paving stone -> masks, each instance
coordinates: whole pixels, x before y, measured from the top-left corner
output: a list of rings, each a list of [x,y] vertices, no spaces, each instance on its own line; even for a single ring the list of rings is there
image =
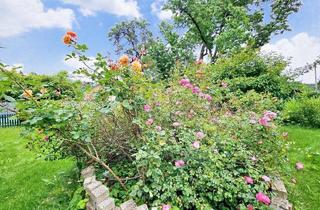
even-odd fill
[[[120,205],[121,210],[135,210],[137,206],[135,202],[131,199],[125,202]]]
[[[96,178],[94,174],[93,176],[85,178],[83,184],[83,185],[86,189],[86,186],[90,184],[95,181],[96,181]]]
[[[273,193],[274,191],[277,195],[277,197],[281,197],[283,199],[287,200],[287,191],[282,181],[280,180],[276,180],[272,182],[272,187]]]
[[[109,192],[108,188],[106,186],[102,185],[100,185],[100,186],[93,190],[94,191],[89,192],[90,197],[94,203],[96,205],[100,204],[100,203],[108,198]]]
[[[109,198],[107,199],[102,202],[98,204],[97,209],[98,210],[113,210],[117,207],[115,207],[115,203],[113,198]]]
[[[148,210],[148,208],[146,204],[144,204],[139,206],[135,209],[138,210]]]
[[[90,202],[89,201],[86,205],[86,210],[95,210],[94,205]]]
[[[95,173],[95,168],[92,166],[90,166],[86,168],[81,171],[81,175],[85,180],[85,178],[93,176]]]
[[[288,202],[289,201],[280,197],[274,197],[276,198],[272,198],[270,208],[277,210],[292,210],[292,205]]]
[[[94,181],[90,183],[85,186],[86,191],[91,192],[92,191],[101,185],[103,184],[99,181],[94,180]]]

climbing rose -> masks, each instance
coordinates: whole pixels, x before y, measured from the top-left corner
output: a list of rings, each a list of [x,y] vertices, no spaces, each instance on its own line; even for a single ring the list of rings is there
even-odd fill
[[[249,204],[247,207],[247,210],[254,210],[254,209],[253,205]]]
[[[142,71],[142,67],[141,63],[137,60],[134,60],[136,61],[132,62],[131,66],[134,71],[134,72],[139,73],[143,72]]]
[[[205,135],[203,132],[199,131],[195,133],[196,138],[201,140],[202,139],[206,136]]]
[[[124,66],[128,66],[129,64],[129,57],[126,55],[124,55],[120,57],[118,63],[120,64],[118,65]]]
[[[162,210],[170,210],[171,206],[169,204],[166,204],[162,205]]]
[[[150,112],[151,110],[151,106],[149,105],[144,105],[144,111],[146,112]]]
[[[78,38],[77,37],[77,34],[75,32],[71,31],[67,31],[66,34],[70,36],[74,39]]]
[[[199,149],[200,147],[200,142],[198,141],[196,141],[192,143],[192,145],[194,148]]]
[[[192,93],[197,94],[199,94],[201,92],[199,87],[193,87],[192,89]]]
[[[259,124],[264,126],[267,127],[269,126],[269,122],[268,124],[269,120],[267,117],[263,117],[259,119]]]
[[[179,160],[175,161],[175,166],[177,167],[181,167],[185,166],[185,162],[182,160]]]
[[[270,182],[271,180],[268,176],[264,175],[261,177],[265,182]]]
[[[304,168],[304,164],[300,162],[297,162],[296,165],[296,169],[298,170],[302,170]]]
[[[270,203],[270,198],[266,195],[261,192],[260,192],[256,194],[256,200],[267,205],[271,204]]]
[[[66,34],[63,36],[63,40],[64,44],[69,45],[70,45],[72,41],[72,37],[70,35]]]
[[[267,117],[270,121],[276,118],[277,116],[278,115],[274,112],[270,111],[266,111],[264,114],[264,117]]]
[[[253,184],[254,182],[252,178],[248,176],[244,176],[244,178],[247,184]]]
[[[228,84],[224,82],[221,82],[221,86],[224,88],[227,88],[228,86]]]
[[[190,84],[190,80],[188,79],[181,79],[179,82],[180,85],[184,86],[188,84]]]
[[[149,118],[146,122],[147,127],[148,126],[151,126],[153,124],[154,120],[151,118]]]

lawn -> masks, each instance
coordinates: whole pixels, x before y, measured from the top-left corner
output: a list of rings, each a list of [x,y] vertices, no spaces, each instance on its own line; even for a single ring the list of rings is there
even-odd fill
[[[299,210],[320,210],[320,129],[307,129],[298,127],[290,126],[282,128],[289,133],[289,141],[292,143],[290,147],[288,155],[290,161],[290,165],[284,166],[286,172],[285,179],[286,185],[289,192],[289,199],[294,205],[294,209]],[[302,162],[304,165],[304,169],[300,171],[295,170],[294,167],[296,162]]]
[[[75,168],[75,163],[71,159],[51,161],[46,161],[37,157],[34,153],[30,151],[25,147],[26,143],[24,139],[19,136],[20,129],[16,128],[7,128],[3,129],[0,129],[0,193],[1,199],[0,210],[28,210],[39,209],[43,210],[56,209],[54,210],[61,209],[66,210],[73,193],[77,185],[75,176],[78,174]]]

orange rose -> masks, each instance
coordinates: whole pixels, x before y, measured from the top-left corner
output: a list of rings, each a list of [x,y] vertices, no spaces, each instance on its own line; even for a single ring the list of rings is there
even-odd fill
[[[24,89],[23,96],[23,97],[27,98],[31,98],[33,95],[33,94],[32,90],[28,89],[26,89],[25,91]]]
[[[63,36],[63,40],[64,44],[69,45],[70,45],[72,41],[72,37],[70,35],[66,34]]]
[[[110,66],[111,70],[115,71],[119,70],[119,66],[116,64],[110,64]]]
[[[134,60],[136,61],[132,62],[131,66],[133,70],[137,73],[141,73],[142,71],[142,65],[138,60]]]
[[[129,57],[126,55],[124,55],[120,57],[118,63],[120,64],[118,65],[124,66],[128,66],[129,64]]]
[[[77,37],[77,34],[76,33],[72,31],[68,31],[66,34],[70,36],[74,39],[78,38]]]

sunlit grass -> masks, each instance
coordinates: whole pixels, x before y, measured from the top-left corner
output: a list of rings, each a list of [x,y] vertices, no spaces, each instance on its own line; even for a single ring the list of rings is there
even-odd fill
[[[294,209],[299,210],[320,210],[320,129],[309,129],[298,127],[291,126],[289,127],[284,127],[283,130],[289,132],[289,140],[292,144],[289,150],[288,157],[290,161],[290,165],[283,166],[284,170],[286,173],[285,180],[289,193],[289,199],[294,205]],[[304,165],[304,169],[300,171],[295,170],[295,162],[302,162]]]
[[[67,209],[70,200],[75,189],[76,184],[74,180],[77,174],[75,170],[75,163],[72,159],[52,161],[46,161],[42,159],[37,159],[35,154],[24,147],[26,146],[26,141],[19,136],[20,129],[16,128],[7,128],[5,129],[0,129],[0,192],[1,200],[0,209],[7,210],[58,209]]]

